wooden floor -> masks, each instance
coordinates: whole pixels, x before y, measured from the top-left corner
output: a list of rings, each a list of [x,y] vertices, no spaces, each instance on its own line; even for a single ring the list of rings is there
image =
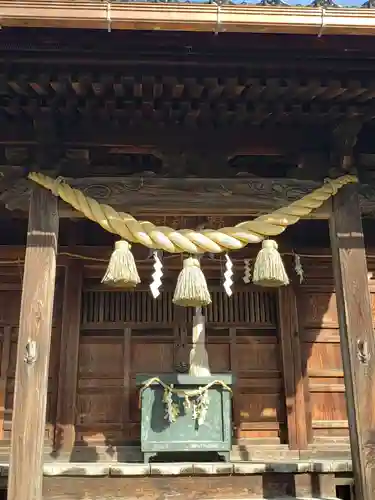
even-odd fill
[[[288,445],[271,446],[249,445],[240,443],[233,445],[230,457],[231,463],[248,463],[252,464],[269,463],[281,464],[312,463],[329,463],[338,464],[351,462],[351,456],[348,444],[339,444],[326,447],[311,445],[305,450],[290,450]],[[143,455],[139,445],[110,447],[100,446],[75,446],[71,452],[55,452],[47,443],[44,449],[44,464],[64,463],[109,464],[117,465],[122,464],[143,464]],[[216,454],[201,456],[199,454],[191,455],[184,454],[179,457],[171,457],[173,462],[182,460],[190,462],[204,462],[209,463],[217,461]],[[0,464],[8,463],[9,459],[10,449],[8,445],[0,446]],[[168,455],[159,455],[155,462],[168,462]]]
[[[303,460],[294,452],[288,454],[288,449],[284,449],[284,457],[277,459],[261,460],[261,450],[258,446],[258,458],[246,461],[239,459],[238,452],[234,446],[232,462],[156,462],[148,464],[142,463],[139,447],[132,449],[118,449],[111,455],[102,448],[96,448],[97,455],[96,460],[90,459],[86,449],[77,448],[73,454],[56,456],[46,446],[44,457],[44,500],[168,500],[212,500],[233,499],[237,500],[258,499],[305,499],[314,498],[335,499],[337,485],[349,485],[352,481],[352,467],[351,460],[347,458],[313,458],[313,450],[310,450],[310,458]],[[6,489],[9,464],[9,448],[0,446],[0,500],[2,492],[1,488]],[[126,455],[134,460],[126,462],[120,459]]]

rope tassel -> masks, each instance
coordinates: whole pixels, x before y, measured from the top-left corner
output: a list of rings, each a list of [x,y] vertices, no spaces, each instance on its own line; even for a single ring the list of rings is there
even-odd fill
[[[190,257],[183,261],[183,268],[179,274],[174,294],[173,301],[175,305],[186,307],[201,307],[209,305],[211,302],[211,298],[205,277],[200,267],[199,259]]]
[[[106,285],[128,289],[134,289],[141,281],[138,273],[134,257],[132,253],[130,244],[127,241],[121,240],[116,242],[114,250],[112,254],[105,274],[101,282]]]
[[[253,283],[260,286],[267,287],[277,287],[284,286],[289,284],[289,280],[280,254],[278,251],[278,244],[273,240],[264,240],[262,243],[262,248],[259,252],[256,259],[253,272]]]

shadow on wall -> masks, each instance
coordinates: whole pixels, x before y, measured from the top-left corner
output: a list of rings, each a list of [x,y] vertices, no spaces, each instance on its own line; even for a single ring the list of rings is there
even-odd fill
[[[324,323],[329,319],[333,304],[330,300],[334,291],[331,266],[328,259],[314,259],[302,258],[302,264],[306,271],[306,280],[303,286],[310,287],[312,300],[307,300],[305,305],[300,309],[300,319],[301,369],[301,376],[303,383],[312,384],[321,389],[329,384],[319,372],[339,370],[338,364],[340,360],[339,347],[337,342],[329,342],[326,337],[324,341],[316,342],[316,338],[324,328],[329,335],[331,330],[334,335],[338,334],[336,325],[331,324],[326,327]],[[325,438],[328,432],[325,428],[311,429],[313,421],[320,422],[331,420],[338,422],[345,420],[344,409],[344,393],[331,390],[309,393],[309,386],[306,390],[306,412],[307,424],[310,434],[308,438],[310,443],[316,437],[320,439]],[[304,221],[290,229],[286,234],[296,250],[313,247],[325,249],[325,253],[330,254],[328,224],[321,221]],[[100,458],[96,450],[96,446],[91,446],[85,442],[79,442],[80,450],[74,450],[69,460],[73,462],[82,461],[81,455],[85,457],[85,461],[98,462]],[[372,241],[367,241],[369,247],[375,248],[375,234],[373,220],[371,226],[364,221],[365,234],[372,236]],[[105,444],[107,453],[115,453],[113,446],[113,436],[108,431]],[[239,445],[241,459],[245,461],[255,460],[244,446]],[[123,461],[140,461],[139,449],[131,451],[132,457],[126,456]],[[55,450],[52,458],[58,458],[61,450],[58,433],[56,433]],[[47,417],[49,425],[53,427],[54,423],[53,409],[57,401],[51,401],[51,410]],[[341,428],[336,430],[338,442],[347,433],[347,429]],[[303,290],[299,290],[296,284],[297,299],[308,299]],[[315,372],[312,376],[308,363],[313,358]],[[61,291],[60,297],[56,297],[56,304],[61,307]],[[285,395],[293,399],[295,395],[291,386],[290,394]],[[369,259],[370,269],[374,263],[374,259]],[[58,374],[58,359],[54,375]],[[66,425],[77,423],[75,422],[61,422]],[[335,385],[342,384],[340,379]],[[289,274],[292,278],[292,269]],[[135,395],[134,399],[139,400]]]

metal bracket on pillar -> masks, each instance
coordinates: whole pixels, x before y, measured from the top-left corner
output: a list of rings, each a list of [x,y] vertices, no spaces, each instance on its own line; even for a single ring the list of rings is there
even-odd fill
[[[357,343],[358,357],[359,361],[363,364],[368,364],[369,361],[371,357],[370,352],[369,354],[368,343],[364,340],[358,340]]]
[[[35,363],[37,356],[37,346],[36,341],[32,340],[29,339],[25,347],[25,354],[24,359],[25,363],[29,365],[33,365]]]

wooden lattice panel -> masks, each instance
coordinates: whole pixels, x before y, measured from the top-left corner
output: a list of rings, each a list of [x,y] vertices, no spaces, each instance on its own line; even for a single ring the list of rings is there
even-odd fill
[[[164,291],[160,298],[154,300],[148,291],[142,290],[132,292],[110,291],[88,291],[83,293],[82,310],[82,321],[83,325],[87,324],[104,323],[172,323],[175,316],[175,308],[172,302],[172,292]]]
[[[86,282],[82,298],[81,328],[76,409],[76,439],[87,443],[92,442],[121,443],[138,442],[140,435],[138,392],[135,383],[136,374],[174,373],[180,364],[188,364],[191,345],[192,320],[194,309],[173,306],[173,288],[164,289],[159,298],[154,299],[147,288],[139,288],[132,292],[102,289]],[[234,417],[238,438],[261,439],[269,443],[280,443],[281,429],[284,425],[285,417],[282,410],[281,373],[278,352],[277,321],[277,296],[275,291],[256,288],[252,286],[238,287],[232,297],[228,297],[221,287],[209,285],[213,303],[203,311],[207,319],[206,343],[212,373],[233,373],[238,381],[234,390]]]
[[[89,291],[83,291],[82,312],[82,325],[91,327],[95,325],[112,323],[113,324],[127,323],[136,324],[171,324],[177,320],[192,321],[193,308],[186,309],[175,307],[172,302],[173,291],[165,290],[158,299],[154,299],[148,290],[139,290],[130,292],[114,291]],[[220,289],[212,290],[212,303],[204,312],[208,323],[225,324],[252,325],[263,328],[276,328],[276,297],[273,291],[256,290],[251,288],[238,291],[229,297]]]
[[[252,324],[272,328],[276,326],[276,309],[275,294],[272,292],[252,289],[248,290],[237,290],[230,299],[222,290],[215,290],[211,293],[212,297],[212,303],[205,312],[208,322],[219,323]],[[192,314],[192,310],[188,311]]]

